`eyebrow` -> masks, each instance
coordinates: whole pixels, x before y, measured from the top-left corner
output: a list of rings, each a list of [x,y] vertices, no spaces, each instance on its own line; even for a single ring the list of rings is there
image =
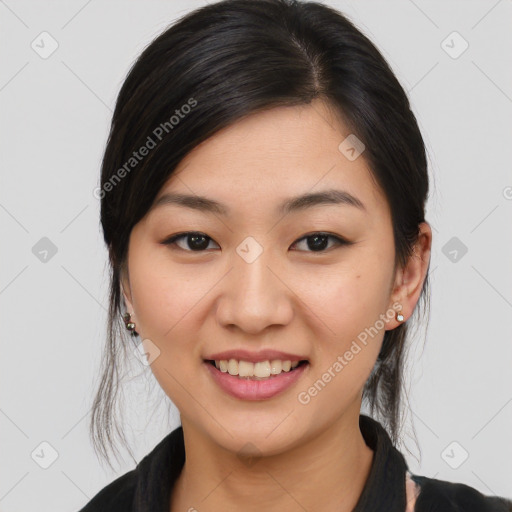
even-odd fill
[[[284,214],[300,211],[316,206],[323,205],[346,205],[351,206],[366,212],[363,202],[353,195],[346,191],[333,189],[312,193],[308,193],[287,199],[277,207],[277,213]],[[229,215],[230,209],[221,203],[212,199],[202,196],[177,193],[166,193],[156,200],[150,209],[152,210],[163,205],[177,205],[203,212],[210,213],[214,213],[225,216]]]

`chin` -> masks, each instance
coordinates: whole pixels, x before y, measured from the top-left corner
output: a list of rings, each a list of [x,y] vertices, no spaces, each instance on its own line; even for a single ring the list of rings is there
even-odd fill
[[[248,457],[257,457],[278,455],[285,452],[300,442],[301,434],[292,431],[284,425],[276,427],[280,423],[275,421],[275,416],[271,427],[262,427],[254,423],[248,424],[244,422],[238,425],[231,424],[228,432],[217,425],[216,431],[211,433],[214,440],[225,449],[236,454],[241,458]]]

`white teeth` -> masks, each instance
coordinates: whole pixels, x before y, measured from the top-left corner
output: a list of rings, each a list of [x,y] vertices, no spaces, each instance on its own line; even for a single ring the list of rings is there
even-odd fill
[[[269,360],[253,363],[248,361],[231,359],[229,360],[215,360],[215,364],[216,368],[223,372],[234,376],[247,377],[267,378],[273,375],[277,375],[283,372],[288,372],[292,369],[297,367],[300,361],[285,360],[287,361],[275,360],[269,361]]]
[[[231,358],[228,362],[228,371],[230,375],[238,375],[238,363],[236,360],[232,359]]]
[[[255,367],[254,363],[243,361],[239,361],[238,364],[238,375],[241,377],[247,377],[254,376],[254,371]]]

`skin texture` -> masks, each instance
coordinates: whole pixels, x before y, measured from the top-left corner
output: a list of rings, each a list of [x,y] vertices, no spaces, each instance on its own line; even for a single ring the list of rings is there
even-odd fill
[[[413,314],[429,264],[432,235],[429,224],[423,222],[416,250],[405,268],[394,269],[394,244],[390,212],[385,196],[375,183],[362,155],[351,162],[337,147],[350,133],[327,105],[318,99],[307,106],[276,108],[249,116],[212,136],[189,153],[159,193],[174,192],[206,196],[226,205],[231,212],[226,216],[198,211],[178,205],[163,205],[151,210],[132,230],[128,254],[128,273],[123,280],[124,300],[142,340],[151,340],[150,351],[157,347],[160,353],[150,366],[158,382],[181,412],[187,461],[173,491],[170,509],[186,511],[193,507],[200,511],[261,510],[353,510],[362,491],[373,462],[373,451],[366,446],[358,425],[363,387],[375,363],[385,331],[400,324],[393,316],[325,387],[305,405],[298,401],[298,394],[308,390],[366,328],[370,327],[398,301],[406,320]],[[271,399],[250,402],[230,397],[215,384],[202,362],[205,355],[240,347],[254,351],[271,348],[301,355],[311,363],[304,374],[291,388]],[[364,202],[365,211],[343,204],[319,205],[286,215],[276,214],[276,206],[287,198],[332,188],[346,190]],[[183,231],[199,231],[208,236],[203,252],[193,251],[185,236],[172,247],[161,242]],[[331,239],[322,253],[310,248],[304,236],[324,231],[355,243],[344,246]],[[264,250],[256,260],[249,264],[235,250],[250,235]],[[257,458],[251,463],[237,456],[246,443],[252,443]]]

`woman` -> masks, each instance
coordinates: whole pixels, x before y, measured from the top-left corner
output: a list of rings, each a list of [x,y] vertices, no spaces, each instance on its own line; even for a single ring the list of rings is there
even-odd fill
[[[426,303],[432,232],[423,215],[429,187],[424,143],[405,93],[378,50],[343,15],[321,4],[283,0],[226,0],[188,14],[153,41],[137,60],[120,91],[102,166],[101,187],[101,219],[112,270],[108,344],[102,381],[96,397],[91,426],[99,449],[104,453],[115,431],[112,426],[119,350],[124,348],[117,331],[122,318],[135,346],[142,350],[159,384],[181,413],[181,424],[132,470],[103,489],[81,510],[186,511],[252,510],[421,511],[435,510],[512,511],[512,503],[504,498],[486,496],[468,486],[410,474],[403,455],[395,448],[400,422],[403,354],[407,339],[407,324],[421,297]],[[364,400],[380,422],[360,412]]]

